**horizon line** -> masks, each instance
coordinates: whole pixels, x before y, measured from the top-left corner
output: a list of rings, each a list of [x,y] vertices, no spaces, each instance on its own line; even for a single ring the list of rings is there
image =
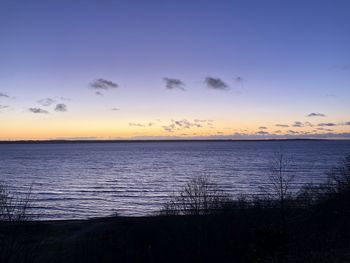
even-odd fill
[[[35,140],[0,140],[0,144],[10,144],[29,143],[27,144],[34,143],[32,144],[39,143],[37,144],[44,143],[112,143],[145,142],[252,142],[275,141],[350,141],[350,139],[338,139],[316,138],[286,138],[282,139],[110,139],[112,140],[100,139],[102,140],[96,139],[91,140],[83,139],[82,140],[76,139],[59,139],[39,140],[41,139]]]

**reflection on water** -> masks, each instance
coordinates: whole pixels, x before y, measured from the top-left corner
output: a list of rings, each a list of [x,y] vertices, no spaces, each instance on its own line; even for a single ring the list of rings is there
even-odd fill
[[[293,171],[296,175],[297,183],[321,182],[325,177],[324,171],[337,163],[339,159],[350,153],[350,141],[262,141],[258,142],[180,142],[116,143],[80,143],[58,144],[0,144],[0,177],[7,185],[23,192],[33,183],[33,196],[35,200],[36,210],[46,218],[64,219],[69,218],[81,218],[110,215],[115,211],[123,215],[144,215],[156,210],[165,202],[170,194],[179,190],[193,176],[206,175],[216,182],[223,189],[233,195],[240,193],[253,193],[258,191],[260,185],[266,182],[266,171],[269,161],[277,151],[282,151],[293,160]]]

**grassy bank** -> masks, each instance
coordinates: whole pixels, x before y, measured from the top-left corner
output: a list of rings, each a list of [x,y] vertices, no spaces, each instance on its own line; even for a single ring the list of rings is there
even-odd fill
[[[132,218],[123,217],[76,221],[63,221],[4,223],[0,225],[1,239],[1,262],[350,262],[350,235],[349,212],[340,210],[328,211],[323,209],[303,210],[294,210],[286,231],[282,230],[278,211],[274,209],[257,209],[234,210],[227,214],[191,216],[163,216]]]

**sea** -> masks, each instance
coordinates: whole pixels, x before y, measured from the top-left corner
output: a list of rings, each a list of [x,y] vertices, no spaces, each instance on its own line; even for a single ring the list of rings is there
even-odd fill
[[[75,219],[82,219],[115,215],[130,216],[144,216],[153,214],[160,210],[171,197],[180,191],[191,179],[204,176],[214,183],[222,190],[235,197],[242,194],[260,194],[263,186],[269,182],[269,170],[274,159],[282,154],[288,166],[287,172],[293,175],[295,187],[300,187],[304,184],[319,184],[326,180],[326,172],[340,162],[345,156],[350,155],[350,141],[342,140],[287,140],[285,141],[183,141],[115,142],[15,143],[0,143],[0,183],[15,195],[22,195],[31,191],[31,213],[38,219],[46,220]]]

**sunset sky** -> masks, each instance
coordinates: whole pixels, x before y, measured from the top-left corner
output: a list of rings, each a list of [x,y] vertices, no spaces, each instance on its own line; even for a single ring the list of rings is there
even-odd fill
[[[27,1],[1,0],[0,8],[0,140],[35,139],[124,139],[219,138],[232,139],[305,138],[350,138],[350,1],[333,0],[307,1],[234,1],[120,1],[104,0],[96,1]]]

